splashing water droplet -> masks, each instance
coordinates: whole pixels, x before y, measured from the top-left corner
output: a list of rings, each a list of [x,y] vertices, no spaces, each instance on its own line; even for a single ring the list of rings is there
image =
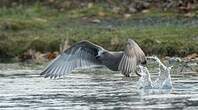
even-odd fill
[[[149,57],[146,58],[150,59],[153,59],[159,64],[158,71],[159,69],[158,76],[155,81],[152,81],[150,77],[150,73],[147,67],[139,65],[140,73],[139,73],[141,76],[137,83],[138,88],[149,89],[171,89],[172,87],[172,83],[170,73],[170,71],[172,67],[168,67],[163,64],[158,57],[154,57],[153,56]]]

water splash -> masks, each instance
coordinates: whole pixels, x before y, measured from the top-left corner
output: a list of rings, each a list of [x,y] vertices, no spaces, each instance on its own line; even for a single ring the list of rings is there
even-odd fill
[[[43,110],[48,109],[66,109],[77,110],[81,109],[85,110],[90,109],[107,109],[111,110],[120,109],[182,109],[197,110],[198,104],[198,73],[180,75],[176,73],[171,73],[174,89],[137,89],[136,82],[138,77],[135,76],[131,78],[126,79],[118,72],[113,72],[104,68],[98,69],[84,70],[69,74],[65,77],[57,80],[47,79],[40,77],[39,74],[44,65],[29,67],[29,65],[20,65],[25,67],[21,67],[17,64],[7,65],[9,64],[0,64],[0,110],[18,110],[39,109]],[[157,77],[157,74],[152,74],[153,67],[148,67],[151,74],[151,78]],[[159,67],[157,65],[155,68]],[[148,63],[150,64],[150,60]]]
[[[170,73],[170,71],[172,67],[173,66],[169,67],[165,66],[159,59],[158,57],[152,56],[151,57],[147,57],[147,59],[154,59],[158,64],[159,65],[158,70],[159,70],[158,72],[158,76],[155,81],[152,81],[150,75],[150,73],[147,67],[139,65],[140,73],[139,73],[141,76],[137,83],[138,87],[138,88],[142,89],[140,88],[147,89],[172,89],[172,83]]]
[[[141,88],[150,89],[154,86],[152,86],[152,82],[150,76],[150,74],[147,68],[148,67],[146,67],[139,65],[140,71],[140,73],[139,73],[141,76],[137,83],[138,84],[138,88]]]

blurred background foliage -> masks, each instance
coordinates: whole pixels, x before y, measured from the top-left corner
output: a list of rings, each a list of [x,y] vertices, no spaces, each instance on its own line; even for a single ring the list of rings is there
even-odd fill
[[[152,54],[163,56],[185,56],[194,53],[198,53],[198,0],[0,0],[0,58],[11,58],[21,56],[30,49],[44,53],[58,51],[60,46],[65,39],[71,45],[83,39],[86,39],[101,45],[110,50],[119,50],[123,49],[126,39],[131,38],[138,42],[148,56]]]
[[[119,10],[127,12],[136,12],[141,11],[145,9],[152,8],[154,7],[162,9],[163,11],[172,10],[177,10],[186,12],[189,11],[196,10],[197,8],[197,4],[198,0],[1,0],[0,6],[3,7],[14,7],[22,5],[31,5],[35,3],[39,3],[43,5],[52,7],[58,9],[62,11],[66,10],[70,10],[76,8],[81,8],[89,6],[90,8],[91,4],[89,3],[100,4],[104,4],[108,5],[107,8],[113,8],[118,7],[116,8],[123,8]]]

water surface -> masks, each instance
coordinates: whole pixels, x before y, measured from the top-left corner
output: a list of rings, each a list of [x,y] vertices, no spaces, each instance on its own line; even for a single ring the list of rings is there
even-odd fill
[[[39,76],[42,67],[38,66],[30,67],[19,66],[18,64],[0,64],[0,109],[37,109],[41,110],[48,109],[73,109],[71,110],[80,109],[108,109],[112,110],[121,109],[160,109],[171,109],[175,108],[180,109],[198,110],[198,73],[179,74],[181,73],[172,73],[173,87],[175,87],[171,90],[141,90],[137,89],[136,84],[138,77],[134,75],[132,78],[125,78],[120,74],[116,72],[111,72],[105,69],[99,69],[85,70],[68,75],[64,78],[60,79],[46,79]],[[152,74],[152,76],[156,77],[156,74]]]

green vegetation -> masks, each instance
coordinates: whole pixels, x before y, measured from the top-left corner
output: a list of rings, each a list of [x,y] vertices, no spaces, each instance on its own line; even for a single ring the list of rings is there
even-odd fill
[[[81,40],[86,39],[101,45],[108,49],[113,50],[121,50],[126,40],[129,38],[135,39],[147,54],[154,54],[164,56],[184,56],[191,53],[198,52],[198,19],[197,12],[195,12],[193,17],[184,17],[183,15],[173,12],[167,12],[161,13],[161,10],[152,9],[147,12],[143,13],[137,13],[126,15],[123,13],[117,13],[108,8],[104,5],[100,4],[94,4],[89,7],[84,7],[81,9],[77,8],[71,9],[64,11],[60,11],[54,8],[48,7],[38,3],[28,6],[19,6],[12,8],[0,7],[0,57],[3,58],[7,57],[12,58],[20,55],[25,52],[29,49],[33,49],[37,51],[43,52],[52,51],[58,51],[60,43],[65,39],[68,39],[70,45]]]

